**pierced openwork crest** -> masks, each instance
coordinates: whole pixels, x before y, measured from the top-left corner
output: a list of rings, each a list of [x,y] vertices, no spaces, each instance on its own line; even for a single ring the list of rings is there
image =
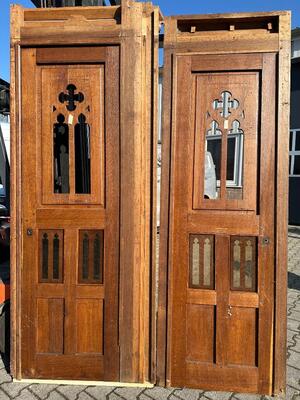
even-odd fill
[[[77,89],[75,85],[73,84],[69,84],[66,88],[66,89],[68,93],[61,92],[59,95],[59,101],[62,103],[68,102],[67,103],[66,107],[68,111],[73,111],[77,108],[75,102],[83,103],[84,97],[83,93],[79,92],[80,93],[75,94],[76,89]]]
[[[216,110],[220,109],[220,113],[223,118],[228,118],[231,113],[230,109],[237,109],[239,106],[239,102],[237,99],[233,99],[232,96],[231,92],[227,91],[223,91],[221,94],[221,100],[217,99],[213,101],[213,106],[214,110]]]

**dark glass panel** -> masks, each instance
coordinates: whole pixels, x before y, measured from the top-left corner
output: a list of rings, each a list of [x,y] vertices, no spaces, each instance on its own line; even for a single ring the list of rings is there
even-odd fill
[[[100,267],[101,259],[100,261],[101,253],[101,249],[102,243],[100,242],[100,238],[98,232],[95,236],[94,243],[94,279],[96,280],[100,280]]]
[[[221,139],[222,138],[218,139],[207,140],[207,151],[211,154],[215,167],[216,179],[220,181],[221,173]]]
[[[295,156],[294,159],[294,169],[293,174],[296,175],[300,175],[300,154],[299,156]]]
[[[256,237],[231,237],[231,290],[245,291],[249,291],[254,292],[256,288],[257,262]]]
[[[42,279],[48,279],[48,253],[49,245],[48,236],[46,233],[43,235],[42,244]]]
[[[296,135],[295,150],[298,151],[300,151],[300,131],[298,131],[297,130]]]
[[[228,140],[227,155],[227,180],[233,181],[234,179],[235,159],[236,143],[236,139],[235,137],[231,138],[229,136]]]
[[[290,132],[289,148],[290,152],[292,150],[293,140],[293,132]]]
[[[89,239],[88,234],[85,233],[84,236],[82,245],[83,247],[82,266],[82,279],[88,279],[89,271],[88,272],[89,256]]]
[[[59,236],[56,234],[55,233],[53,240],[53,279],[59,279]]]
[[[91,192],[91,185],[90,172],[91,166],[90,139],[90,128],[86,121],[86,117],[81,113],[78,118],[78,122],[75,126],[75,189],[76,193],[81,194],[87,194]]]
[[[65,117],[60,113],[57,118],[58,122],[54,124],[54,128],[53,132],[54,136],[54,193],[69,193],[69,129],[68,125],[64,123]]]

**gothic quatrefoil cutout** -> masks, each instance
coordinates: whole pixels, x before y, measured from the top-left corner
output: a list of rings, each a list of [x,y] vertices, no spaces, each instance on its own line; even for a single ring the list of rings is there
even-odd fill
[[[228,118],[231,113],[230,109],[237,109],[239,105],[239,101],[236,99],[232,99],[232,94],[228,91],[223,91],[221,94],[221,100],[217,99],[213,101],[213,106],[214,110],[220,109],[220,113],[223,118]]]
[[[59,101],[62,103],[66,102],[68,103],[66,107],[68,111],[73,111],[77,108],[75,102],[83,103],[84,97],[83,93],[79,92],[80,93],[75,94],[76,89],[77,89],[75,85],[73,84],[69,84],[66,88],[66,89],[68,93],[67,94],[62,92],[59,95]]]

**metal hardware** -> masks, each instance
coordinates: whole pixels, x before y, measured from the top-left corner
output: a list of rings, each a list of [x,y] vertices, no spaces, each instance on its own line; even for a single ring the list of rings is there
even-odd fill
[[[263,245],[269,245],[270,243],[270,238],[266,236],[267,237],[263,237],[262,242]]]
[[[27,236],[32,236],[33,234],[33,229],[31,228],[27,228]]]
[[[232,308],[233,307],[229,305],[228,308],[227,314],[231,317],[232,315],[232,311],[231,313]]]

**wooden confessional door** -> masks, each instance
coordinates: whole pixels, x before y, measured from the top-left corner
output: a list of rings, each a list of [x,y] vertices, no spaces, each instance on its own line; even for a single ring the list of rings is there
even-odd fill
[[[272,54],[235,54],[231,55],[178,55],[174,61],[173,106],[170,219],[168,342],[168,377],[171,387],[195,387],[205,389],[272,393],[272,368],[274,281],[274,221],[275,112],[276,56]]]
[[[21,289],[21,369],[23,378],[79,379],[119,381],[118,324],[119,224],[119,47],[50,47],[46,48],[23,48],[21,58],[21,109],[22,194],[23,198],[22,211],[23,258],[20,262],[22,280]]]

